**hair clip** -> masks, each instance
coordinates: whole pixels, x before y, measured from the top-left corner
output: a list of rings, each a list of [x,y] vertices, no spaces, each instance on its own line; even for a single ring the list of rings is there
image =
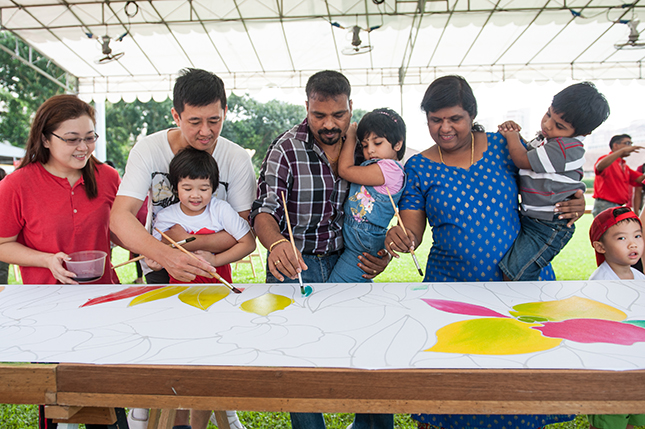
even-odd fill
[[[378,111],[378,113],[385,115],[391,119],[393,120],[393,122],[397,123],[397,119],[395,118],[389,113],[385,111]]]

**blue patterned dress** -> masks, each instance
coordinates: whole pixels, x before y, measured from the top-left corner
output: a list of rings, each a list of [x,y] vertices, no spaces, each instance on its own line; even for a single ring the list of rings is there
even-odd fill
[[[448,166],[433,161],[420,154],[415,155],[408,160],[405,166],[407,181],[399,206],[400,210],[424,210],[433,233],[433,244],[427,261],[425,282],[478,282],[503,280],[502,273],[498,266],[499,262],[511,246],[520,229],[518,204],[517,169],[510,158],[505,138],[498,133],[487,133],[488,147],[481,159],[468,169]],[[541,280],[555,280],[554,274],[550,265],[542,271]]]
[[[424,210],[433,234],[433,243],[426,268],[425,282],[473,282],[498,281],[503,279],[498,263],[512,244],[520,229],[518,206],[517,170],[509,155],[505,138],[498,133],[487,133],[488,147],[481,159],[468,169],[448,166],[433,161],[420,154],[411,157],[406,164],[407,183],[399,204],[400,210]],[[428,424],[449,429],[467,428],[472,429],[531,429],[554,423],[572,420],[575,416],[569,415],[449,415],[419,414],[412,417],[422,424]],[[555,280],[554,273],[550,265],[542,269],[541,280]]]

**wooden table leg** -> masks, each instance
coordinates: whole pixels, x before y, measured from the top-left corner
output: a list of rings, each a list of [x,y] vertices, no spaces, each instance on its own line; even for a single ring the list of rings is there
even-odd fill
[[[174,425],[177,409],[163,409],[160,416],[158,429],[172,429]]]
[[[217,425],[218,429],[230,429],[230,427],[227,416],[226,411],[214,411],[215,419],[216,417]]]

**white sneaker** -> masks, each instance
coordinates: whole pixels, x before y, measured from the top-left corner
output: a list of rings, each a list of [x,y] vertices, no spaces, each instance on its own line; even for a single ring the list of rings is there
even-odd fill
[[[237,415],[236,411],[226,411],[226,413],[228,420],[229,425],[231,429],[246,429],[245,427],[240,421]],[[216,414],[212,414],[210,418],[210,420],[213,424],[217,426],[217,421],[215,415]]]
[[[134,408],[130,410],[127,416],[128,425],[130,429],[147,429],[148,425],[149,415],[149,409]]]

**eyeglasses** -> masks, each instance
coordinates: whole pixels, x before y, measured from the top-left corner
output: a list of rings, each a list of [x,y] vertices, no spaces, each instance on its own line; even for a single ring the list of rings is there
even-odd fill
[[[94,144],[98,140],[99,136],[96,132],[91,136],[90,136],[83,138],[78,137],[66,139],[59,136],[54,133],[51,133],[52,135],[72,146],[78,146],[81,142],[82,141],[87,145]]]

